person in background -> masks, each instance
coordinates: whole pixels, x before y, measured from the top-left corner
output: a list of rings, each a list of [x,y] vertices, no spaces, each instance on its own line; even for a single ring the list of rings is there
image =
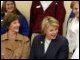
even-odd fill
[[[76,49],[79,45],[79,1],[72,1],[71,4],[71,8],[74,14],[75,14],[73,18],[71,18],[68,22],[68,26],[66,38],[68,39],[69,45],[69,58],[71,58]]]
[[[32,41],[34,37],[40,33],[41,33],[41,23],[44,17],[49,16],[51,16],[55,18],[59,21],[60,26],[59,31],[58,33],[62,35],[62,28],[65,16],[66,12],[64,6],[64,1],[33,1],[32,4],[30,14],[30,33],[31,39]]]
[[[2,5],[1,14],[1,23],[2,23],[4,16],[8,14],[9,13],[14,13],[19,15],[20,17],[19,16],[20,28],[19,33],[25,36],[28,36],[29,34],[29,28],[28,23],[24,16],[20,13],[16,6],[16,5],[15,1],[3,1]],[[4,34],[6,31],[7,30],[3,27],[1,27],[1,34]]]
[[[43,19],[41,28],[42,32],[41,30],[42,33],[35,37],[32,44],[30,55],[30,59],[67,59],[68,57],[69,50],[68,47],[68,43],[67,39],[62,36],[58,34],[59,24],[59,22],[54,18],[50,16],[47,16]]]
[[[30,41],[28,37],[20,34],[18,33],[20,29],[19,30],[20,25],[19,20],[19,16],[15,14],[11,13],[7,14],[4,18],[4,20],[2,24],[7,30],[4,34],[1,35],[1,59],[28,59],[29,58],[30,46]]]
[[[68,27],[68,23],[73,17],[74,19],[75,15],[72,9],[71,8],[70,14],[67,21],[66,26],[67,28],[65,29],[65,33],[63,34],[66,38],[67,32]],[[64,30],[64,27],[63,28]],[[66,35],[64,35],[64,34],[65,34]]]

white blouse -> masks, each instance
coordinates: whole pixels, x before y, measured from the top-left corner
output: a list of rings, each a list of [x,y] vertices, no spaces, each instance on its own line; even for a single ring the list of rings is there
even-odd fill
[[[69,21],[68,25],[67,36],[66,36],[68,40],[69,44],[69,52],[73,53],[73,51],[77,48],[75,47],[79,46],[79,21],[76,17],[74,18],[73,19],[70,23]]]
[[[50,44],[51,40],[45,39],[44,48],[44,49],[45,54]]]

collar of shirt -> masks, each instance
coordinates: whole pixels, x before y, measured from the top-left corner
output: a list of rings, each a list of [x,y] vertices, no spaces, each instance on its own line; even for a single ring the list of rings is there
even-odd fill
[[[8,37],[6,32],[5,34],[1,35],[1,41],[8,40]],[[21,36],[18,32],[16,39],[14,40],[22,41],[23,39],[22,34]]]
[[[45,52],[45,54],[50,44],[51,40],[50,40],[46,38],[45,41],[44,46]]]
[[[40,1],[40,2],[42,6],[44,11],[48,8],[53,1]]]

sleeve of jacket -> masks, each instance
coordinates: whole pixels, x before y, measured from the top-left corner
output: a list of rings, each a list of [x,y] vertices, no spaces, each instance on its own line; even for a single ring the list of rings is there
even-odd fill
[[[66,11],[64,6],[64,2],[62,1],[60,1],[62,2],[58,1],[56,7],[57,5],[56,10],[56,19],[58,19],[60,23],[63,23],[65,18]]]
[[[65,17],[66,11],[64,6],[64,2],[62,1],[60,2],[59,0],[58,3],[56,6],[56,18],[59,22],[60,26],[59,31],[60,34],[62,34],[63,24]]]
[[[36,50],[35,49],[37,45],[36,42],[37,44],[37,39],[36,36],[33,40],[32,46],[31,49],[29,58],[31,59],[35,59],[36,58],[35,55],[36,53],[35,52]]]
[[[3,23],[3,17],[1,15],[1,34],[3,34],[7,31],[5,27],[4,28],[2,21]]]
[[[1,35],[5,33],[7,30],[6,31],[5,27],[1,26]]]
[[[69,51],[68,43],[67,39],[64,39],[62,46],[60,50],[60,52],[58,58],[59,59],[68,59]]]
[[[35,9],[36,5],[36,1],[33,1],[31,6],[30,15],[30,33],[32,33],[32,28],[33,28],[36,16],[36,12],[35,14],[36,8]]]
[[[31,44],[30,46],[30,40],[26,37],[25,36],[25,40],[23,44],[24,46],[23,45],[23,50],[21,59],[29,59],[30,49]]]
[[[27,36],[29,35],[29,26],[27,21],[25,17],[23,16],[21,14],[19,19],[20,21],[20,31],[19,31],[22,35]]]

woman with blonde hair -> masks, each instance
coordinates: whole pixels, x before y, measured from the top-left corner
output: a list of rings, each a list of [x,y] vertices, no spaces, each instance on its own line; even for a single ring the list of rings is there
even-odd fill
[[[30,55],[30,59],[67,59],[68,57],[68,41],[62,36],[58,35],[59,23],[56,19],[50,16],[47,16],[43,19],[41,29],[42,27],[42,34],[39,35],[34,38],[33,43],[31,49]]]

